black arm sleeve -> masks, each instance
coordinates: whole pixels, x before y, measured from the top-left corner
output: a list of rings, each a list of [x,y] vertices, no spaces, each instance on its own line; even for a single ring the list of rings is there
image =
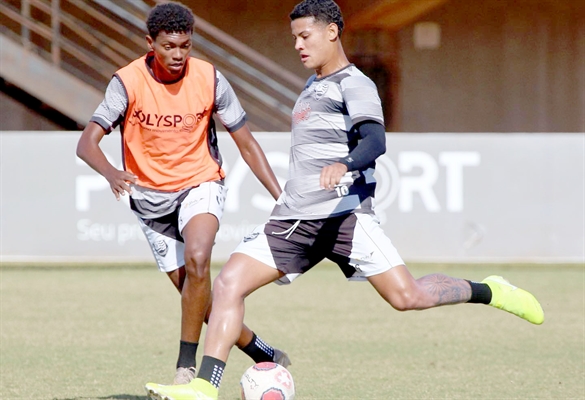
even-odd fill
[[[356,125],[353,129],[357,130],[360,139],[355,147],[350,151],[349,155],[338,161],[347,166],[348,171],[362,170],[374,163],[377,158],[386,152],[386,144],[385,129],[383,124],[369,120]]]

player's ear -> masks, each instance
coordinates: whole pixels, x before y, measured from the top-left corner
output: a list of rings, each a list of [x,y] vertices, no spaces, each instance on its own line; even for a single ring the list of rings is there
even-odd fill
[[[327,27],[328,40],[333,41],[337,39],[339,34],[339,29],[336,23],[330,23]]]
[[[149,35],[147,35],[145,36],[149,50],[152,51],[154,50],[154,39]]]

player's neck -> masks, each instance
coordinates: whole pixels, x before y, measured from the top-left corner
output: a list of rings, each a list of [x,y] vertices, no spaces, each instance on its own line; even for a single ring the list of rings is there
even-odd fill
[[[316,75],[318,79],[328,76],[347,67],[350,63],[345,56],[342,58],[332,60],[326,64],[315,70]]]
[[[350,63],[346,56],[342,47],[338,44],[338,48],[336,48],[331,57],[322,65],[318,68],[315,69],[315,71],[317,78],[321,78],[332,74],[348,66]]]

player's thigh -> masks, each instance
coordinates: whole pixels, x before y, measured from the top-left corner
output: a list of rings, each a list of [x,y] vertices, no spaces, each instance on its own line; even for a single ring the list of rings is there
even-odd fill
[[[227,189],[221,184],[217,182],[206,182],[190,190],[188,194],[181,203],[178,218],[178,227],[184,240],[186,253],[185,255],[188,259],[192,259],[203,262],[210,257],[216,234],[219,228],[219,222],[222,217]]]
[[[223,214],[225,200],[227,193],[227,189],[221,182],[205,182],[197,187],[191,189],[186,197],[181,201],[178,219],[178,227],[180,232],[184,235],[184,230],[191,220],[201,215],[209,215],[200,221],[209,225],[208,229],[216,233]],[[212,215],[215,218],[215,222],[211,219]]]
[[[219,228],[219,223],[216,217],[211,214],[205,213],[193,216],[184,227],[181,233],[184,239],[186,254],[193,253],[193,255],[208,256],[210,255],[215,239],[216,233]]]
[[[214,298],[232,297],[244,298],[259,288],[275,281],[283,277],[284,273],[273,267],[247,254],[235,252],[230,256],[228,261],[222,268],[219,274],[214,281],[213,291],[214,293]]]

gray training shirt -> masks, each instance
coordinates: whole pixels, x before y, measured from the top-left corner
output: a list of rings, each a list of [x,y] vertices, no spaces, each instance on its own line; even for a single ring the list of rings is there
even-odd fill
[[[328,76],[317,79],[315,75],[310,78],[295,105],[292,116],[291,150],[289,164],[289,178],[283,192],[272,213],[270,219],[320,219],[350,213],[373,213],[373,198],[376,182],[373,176],[374,168],[369,168],[362,171],[348,171],[334,190],[321,189],[319,180],[322,168],[346,157],[357,143],[358,133],[352,129],[356,124],[366,121],[372,121],[384,124],[383,113],[376,85],[351,63],[349,66]]]

